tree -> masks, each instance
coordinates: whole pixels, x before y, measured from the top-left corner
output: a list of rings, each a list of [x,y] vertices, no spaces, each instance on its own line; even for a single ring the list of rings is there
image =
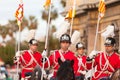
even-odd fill
[[[4,60],[6,64],[8,64],[12,65],[13,63],[13,58],[15,55],[16,40],[13,36],[13,34],[17,32],[19,27],[18,28],[17,21],[15,20],[10,20],[9,19],[8,24],[4,25],[0,25],[0,35],[2,36],[3,40],[6,38],[6,35],[11,35],[9,36],[13,39],[7,42],[5,42],[6,46],[0,46],[0,57]],[[21,31],[25,28],[27,27],[29,29],[36,29],[37,27],[37,18],[36,20],[34,16],[30,16],[29,19],[27,19],[24,17],[21,25],[22,25]],[[28,49],[28,44],[26,42],[22,42],[20,48],[22,50]]]
[[[58,16],[57,10],[53,10],[52,9],[51,14],[50,20],[55,20]],[[48,11],[44,10],[46,11],[42,11],[42,19],[46,21],[47,23],[48,19]]]
[[[5,39],[7,34],[8,34],[8,28],[4,26],[0,26],[0,34],[1,34],[3,39]]]
[[[36,29],[38,24],[37,21],[37,19],[35,19],[35,16],[29,16],[29,23],[28,27],[29,31],[31,29]]]

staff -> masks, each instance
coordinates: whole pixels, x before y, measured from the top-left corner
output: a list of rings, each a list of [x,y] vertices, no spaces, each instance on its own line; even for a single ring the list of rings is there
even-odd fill
[[[72,30],[73,22],[75,14],[75,10],[76,0],[74,0],[72,11],[72,17],[70,30],[70,38],[72,35]]]
[[[46,31],[46,36],[45,45],[45,49],[42,54],[43,58],[43,64],[42,71],[41,80],[43,80],[43,74],[44,70],[45,58],[47,57],[48,49],[48,43],[49,31],[50,25],[51,11],[51,4],[52,0],[46,0],[46,2],[44,6],[46,9],[49,9],[48,19]]]
[[[21,27],[22,27],[21,24],[23,17],[23,9],[24,11],[23,6],[23,2],[24,1],[20,0],[20,3],[18,9],[16,11],[15,16],[17,20],[17,23],[19,27],[18,36],[18,43],[16,44],[18,44],[17,48],[17,52],[20,52],[20,45],[21,33],[20,35]],[[18,79],[17,80],[19,79],[19,62],[17,62],[17,73]]]
[[[119,30],[119,48],[118,52],[120,55],[120,27]]]
[[[96,49],[97,38],[98,34],[99,24],[101,19],[104,15],[105,11],[105,4],[104,0],[100,0],[99,5],[98,12],[99,10],[98,16],[97,25],[95,38],[94,47],[93,51],[90,53],[88,60],[91,59],[93,59],[96,54],[97,54]],[[93,66],[94,60],[92,62],[92,68],[90,73],[93,74],[92,70],[94,70]],[[91,78],[92,78],[92,77],[91,76]]]
[[[105,10],[105,4],[104,0],[100,0],[98,11],[99,11],[97,24],[96,33],[95,37],[94,50],[96,50],[96,45],[98,33],[99,25],[100,19],[104,16]]]

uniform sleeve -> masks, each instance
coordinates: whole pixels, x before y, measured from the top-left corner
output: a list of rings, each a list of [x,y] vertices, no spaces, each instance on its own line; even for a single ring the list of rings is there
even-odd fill
[[[117,69],[120,69],[120,54],[118,58],[118,64],[117,62],[118,66],[117,64]]]
[[[75,75],[76,74],[78,69],[78,60],[76,56],[74,56],[74,66],[73,64],[74,70]]]
[[[25,61],[24,57],[28,57],[27,53],[26,55],[27,51],[26,50],[24,51],[23,52],[20,56],[19,59],[19,63],[21,64],[26,62],[23,61]]]

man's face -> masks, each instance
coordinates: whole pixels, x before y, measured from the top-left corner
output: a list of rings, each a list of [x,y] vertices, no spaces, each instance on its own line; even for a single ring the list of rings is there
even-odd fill
[[[30,48],[33,52],[36,51],[37,51],[38,45],[39,44],[32,44],[31,43]]]
[[[105,45],[105,51],[108,53],[110,53],[114,51],[114,49],[113,45]]]
[[[84,51],[84,49],[82,48],[78,48],[80,49],[77,49],[79,55],[83,55]]]
[[[66,41],[63,41],[59,44],[61,45],[61,49],[66,50],[67,50],[70,45],[70,43]]]

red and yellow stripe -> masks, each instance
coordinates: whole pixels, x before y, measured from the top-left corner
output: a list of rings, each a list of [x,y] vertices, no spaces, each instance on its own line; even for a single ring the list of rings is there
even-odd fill
[[[66,19],[73,19],[71,18],[75,17],[75,9],[70,9],[67,14],[65,18]]]
[[[52,0],[46,0],[45,4],[44,5],[45,9],[48,9],[49,5],[50,7],[51,1]]]
[[[98,10],[100,14],[102,14],[101,18],[102,17],[103,17],[106,9],[105,5],[105,1],[104,0],[100,0],[99,5],[99,6]]]
[[[15,16],[17,20],[18,24],[19,25],[22,20],[24,15],[23,14],[23,4],[19,4],[19,6],[15,13]]]

